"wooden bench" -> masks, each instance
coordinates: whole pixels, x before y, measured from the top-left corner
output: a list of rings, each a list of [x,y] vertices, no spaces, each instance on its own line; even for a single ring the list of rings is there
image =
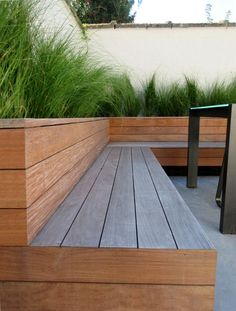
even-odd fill
[[[0,253],[0,303],[1,311],[83,310],[90,311],[119,310],[162,311],[177,310],[208,311],[213,310],[216,261],[216,251],[207,238],[201,227],[155,157],[150,145],[121,144],[109,145],[100,153],[109,140],[108,133],[109,122],[103,119],[71,120],[62,121],[54,120],[55,124],[50,125],[48,120],[26,120],[24,125],[9,124],[10,134],[19,134],[22,138],[20,158],[17,138],[12,141],[4,127],[0,133],[3,138],[0,142],[3,147],[0,151],[2,177],[9,173],[12,177],[6,179],[10,186],[19,174],[23,187],[20,193],[22,199],[27,194],[25,201],[11,195],[13,190],[0,201],[1,215],[15,215],[12,219],[4,217],[0,221],[1,242]],[[40,179],[32,178],[35,171],[39,172]],[[8,184],[2,182],[3,195]],[[58,122],[69,122],[59,128]],[[22,206],[15,206],[14,201],[21,202]],[[62,204],[57,208],[57,203],[63,200]],[[169,144],[163,142],[164,149]],[[59,139],[63,133],[64,140]],[[15,162],[20,159],[22,163]],[[15,217],[20,213],[20,218]],[[31,245],[25,246],[31,241]]]
[[[197,221],[149,148],[145,147],[106,147],[34,240],[29,247],[2,248],[0,263],[1,278],[6,281],[2,284],[2,311],[20,310],[73,310],[99,311],[110,310],[164,310],[180,310],[213,311],[216,259],[216,252]]]

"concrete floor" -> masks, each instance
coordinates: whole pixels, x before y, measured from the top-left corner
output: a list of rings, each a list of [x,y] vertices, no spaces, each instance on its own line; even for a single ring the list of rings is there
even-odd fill
[[[186,188],[186,177],[171,177],[173,182],[202,226],[207,234],[209,238],[216,248],[218,252],[217,274],[215,298],[215,307],[214,311],[236,311],[236,235],[224,235],[219,232],[220,209],[215,202],[215,194],[219,177],[213,177],[199,177],[198,182],[198,189],[190,189]]]

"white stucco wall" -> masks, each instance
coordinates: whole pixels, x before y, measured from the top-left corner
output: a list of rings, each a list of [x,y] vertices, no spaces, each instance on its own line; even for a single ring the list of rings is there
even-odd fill
[[[37,3],[36,11],[38,14],[38,20],[45,34],[59,33],[59,38],[65,38],[70,37],[71,43],[76,50],[80,47],[81,39],[81,31],[76,19],[66,3],[65,0],[38,0],[38,5]]]
[[[89,29],[89,35],[90,39],[89,46],[92,53],[97,55],[106,62],[121,65],[132,73],[135,81],[143,80],[155,72],[157,72],[157,76],[163,80],[177,80],[183,77],[184,74],[196,77],[203,84],[219,79],[229,78],[236,73],[236,28],[232,27],[201,27],[197,28],[192,27],[188,28],[156,28],[150,29],[141,28],[95,29]]]

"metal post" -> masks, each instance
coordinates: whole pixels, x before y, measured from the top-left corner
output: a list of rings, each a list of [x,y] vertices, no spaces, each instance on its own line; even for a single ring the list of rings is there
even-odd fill
[[[222,197],[222,203],[220,225],[220,231],[223,233],[236,233],[236,104],[230,106],[227,129],[227,134],[225,154],[225,164],[223,176]]]
[[[192,116],[190,110],[189,121],[189,126],[188,147],[188,164],[187,183],[187,187],[192,188],[193,188],[197,187],[197,183],[198,165],[198,155],[199,137],[199,133],[200,117],[198,116]]]
[[[220,174],[217,190],[215,199],[217,204],[221,209],[222,205],[222,192],[223,182],[225,166],[225,153],[224,151],[224,155],[221,169]]]

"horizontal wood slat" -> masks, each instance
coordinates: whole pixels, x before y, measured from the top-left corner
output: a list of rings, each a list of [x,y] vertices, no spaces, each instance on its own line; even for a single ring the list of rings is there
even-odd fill
[[[40,311],[44,310],[51,311],[66,311],[64,310],[76,311],[80,310],[85,311],[103,311],[107,310],[132,311],[152,311],[156,310],[167,311],[179,310],[204,311],[212,311],[214,300],[214,287],[210,286],[174,286],[152,285],[134,285],[104,284],[53,283],[25,283],[7,282],[2,285],[2,311]]]
[[[22,246],[27,245],[27,227],[26,214],[26,210],[18,209],[0,209],[0,245],[3,246]],[[1,250],[0,252],[0,258],[1,256]]]
[[[183,127],[181,126],[187,127],[188,125],[188,117],[150,117],[146,118],[138,117],[128,117],[122,118],[117,117],[119,118],[109,118],[110,122],[110,127],[132,126],[164,126],[169,127],[174,126],[174,127],[178,126]],[[201,118],[201,126],[211,126],[215,127],[222,126],[226,126],[226,120],[222,118]]]
[[[129,126],[125,127],[121,126],[122,127],[111,127],[110,130],[110,135],[143,135],[158,134],[173,135],[179,134],[188,135],[188,128],[186,125],[185,127],[179,126],[171,126],[169,127],[165,126],[159,127],[161,126],[142,126],[138,127],[134,126]],[[203,134],[210,134],[225,135],[226,133],[226,126],[216,127],[210,127],[202,126],[200,129],[200,133]]]
[[[44,224],[51,215],[101,151],[107,143],[109,139],[109,120],[101,118],[91,119],[53,119],[50,124],[50,119],[38,119],[0,120],[0,142],[0,210],[2,217],[0,231],[1,235],[0,240],[0,245],[27,245]]]
[[[159,161],[162,166],[187,166],[187,159],[185,158],[160,158]],[[202,166],[209,167],[220,167],[222,164],[222,160],[224,159],[216,158],[200,158],[198,162],[198,165],[204,167]]]
[[[104,139],[100,144],[93,149],[90,153],[85,155],[67,174],[60,178],[60,180],[48,190],[35,202],[27,209],[27,215],[28,237],[28,242],[29,244],[48,219],[55,211],[59,205],[64,199],[72,189],[74,186],[96,158],[102,150],[107,143],[107,139]]]
[[[187,148],[152,148],[152,151],[162,166],[187,166]],[[198,165],[201,166],[221,166],[222,164],[224,152],[224,148],[200,148],[199,151],[199,156]]]
[[[73,145],[106,128],[108,128],[109,124],[108,120],[100,120],[102,121],[87,122],[72,124],[68,124],[48,127],[44,127],[34,128],[25,129],[26,151],[26,167],[29,167]]]
[[[108,134],[107,129],[105,129],[74,145],[35,165],[27,170],[26,171],[26,175],[27,203],[27,207],[29,206],[54,184],[86,155],[90,153],[96,146],[101,144],[103,147],[105,142],[108,142]]]
[[[25,166],[25,134],[24,129],[13,129],[15,130],[1,129],[0,127],[0,169],[17,169],[24,168]]]
[[[0,281],[72,282],[130,284],[189,285],[201,285],[214,286],[215,282],[215,274],[216,254],[216,250],[164,250],[132,249],[96,248],[40,247],[0,247]]]
[[[163,141],[172,142],[176,142],[180,141],[184,142],[188,140],[188,135],[175,134],[171,135],[159,134],[147,135],[143,135],[139,134],[141,135],[111,135],[110,138],[111,141],[119,141],[123,142],[128,141],[132,142],[132,141],[136,142],[141,141],[147,141],[145,142],[152,141],[158,141],[165,142]],[[211,142],[213,141],[218,142],[225,141],[225,135],[218,135],[212,134],[214,135],[207,134],[203,134],[205,135],[200,135],[200,141],[205,142]]]
[[[108,118],[99,118],[95,117],[97,118],[42,118],[44,119],[28,118],[8,119],[0,119],[0,128],[6,129],[6,128],[10,129],[19,128],[26,128],[51,126],[67,124],[81,123],[88,122],[98,121],[102,120],[106,120]]]
[[[172,158],[187,157],[187,148],[151,148],[154,153],[158,158],[158,159],[163,158],[170,157]],[[224,148],[199,148],[199,157],[202,158],[213,158],[211,157],[219,158],[223,158],[224,152]]]
[[[17,208],[25,208],[26,206],[26,171],[24,170],[0,170],[0,209]]]

